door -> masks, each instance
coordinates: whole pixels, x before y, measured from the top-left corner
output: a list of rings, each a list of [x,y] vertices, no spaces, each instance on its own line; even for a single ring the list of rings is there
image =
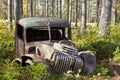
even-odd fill
[[[25,46],[24,39],[23,35],[24,37],[23,33],[24,34],[23,28],[20,24],[19,26],[18,24],[16,32],[17,33],[16,40],[16,51],[17,57],[19,57],[23,55],[24,55],[24,48]]]

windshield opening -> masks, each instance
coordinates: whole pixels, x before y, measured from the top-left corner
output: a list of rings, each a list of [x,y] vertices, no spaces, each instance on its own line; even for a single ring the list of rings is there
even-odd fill
[[[43,29],[43,30],[38,29],[28,28],[26,31],[26,36],[27,42],[40,41],[50,40],[49,39],[49,34],[48,30]],[[51,31],[51,40],[62,40],[62,29],[51,29],[50,33]]]

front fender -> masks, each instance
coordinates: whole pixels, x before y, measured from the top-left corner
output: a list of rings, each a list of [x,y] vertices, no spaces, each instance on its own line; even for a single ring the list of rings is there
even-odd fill
[[[83,66],[83,72],[87,72],[92,73],[95,71],[96,67],[96,58],[95,54],[91,51],[82,51],[77,54],[82,58],[83,58],[83,64],[84,68]]]

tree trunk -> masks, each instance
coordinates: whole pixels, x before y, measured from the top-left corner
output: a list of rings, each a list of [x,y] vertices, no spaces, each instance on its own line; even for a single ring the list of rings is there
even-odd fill
[[[10,31],[11,33],[12,29],[12,0],[8,0],[8,31]]]
[[[17,34],[16,29],[18,20],[20,19],[20,0],[14,0],[14,10],[15,22],[15,34]],[[17,43],[17,39],[15,39],[15,46],[17,46],[16,41]],[[17,53],[16,55],[17,58]],[[14,52],[16,53],[18,52]],[[16,37],[15,36],[15,38],[16,38]]]
[[[75,26],[77,29],[77,25],[78,13],[78,0],[76,0],[76,15]]]
[[[87,9],[86,11],[87,7],[86,9],[87,4],[87,0],[82,0],[82,12],[81,25],[81,32],[82,34],[84,30],[85,32],[86,26],[86,13]]]
[[[14,0],[14,8],[15,12],[14,10],[15,21],[15,25],[17,23],[20,18],[20,0]]]
[[[34,0],[34,16],[36,16],[36,0]]]
[[[62,18],[62,0],[60,0],[60,18]]]
[[[33,0],[30,0],[30,15],[32,18],[33,14]]]
[[[23,0],[20,0],[20,14],[22,18],[23,16]]]
[[[7,13],[8,15],[7,10],[7,1],[5,2],[4,0],[2,3],[2,11],[1,12],[2,16],[1,14],[2,18],[7,19],[8,17]]]
[[[53,18],[54,14],[54,0],[52,0],[51,3],[51,15]]]
[[[41,4],[42,4],[42,16],[45,16],[47,14],[45,13],[45,9],[46,9],[46,4],[45,4],[45,1],[41,1]],[[54,5],[53,5],[53,11],[54,11]],[[54,16],[54,12],[53,12],[53,16]],[[53,4],[55,4],[53,3]]]
[[[81,1],[78,1],[78,18],[81,19],[81,13],[82,15],[81,7],[82,9],[81,5]]]
[[[97,0],[97,4],[96,15],[96,24],[98,28],[99,25],[99,4],[100,0]]]
[[[88,3],[86,7],[87,7],[87,14],[88,12],[87,16],[88,22],[91,23],[92,21],[92,5],[90,0],[88,0],[88,2],[86,3]]]
[[[48,0],[46,0],[46,16],[48,16]]]
[[[71,0],[68,0],[68,20],[70,24],[70,27],[71,25]],[[71,39],[71,27],[68,29],[68,38]]]
[[[109,34],[107,30],[108,25],[109,26],[111,19],[112,3],[112,0],[102,0],[102,7],[100,21],[101,27],[99,31],[99,35],[102,35],[100,36],[105,35]]]
[[[118,24],[117,23],[117,9],[115,7],[114,12],[114,25]]]
[[[58,18],[59,15],[57,14],[59,13],[58,4],[59,6],[59,1],[57,0],[57,13],[56,13]]]
[[[26,15],[28,18],[28,2],[30,1],[27,0],[26,5]]]
[[[117,8],[118,0],[113,0],[115,1],[114,4],[114,25],[118,24],[117,23]]]
[[[14,0],[12,0],[12,19],[14,19]]]

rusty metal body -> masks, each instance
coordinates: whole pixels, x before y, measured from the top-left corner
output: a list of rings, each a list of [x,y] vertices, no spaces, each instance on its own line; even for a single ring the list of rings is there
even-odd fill
[[[16,56],[19,58],[17,58],[12,62],[16,61],[23,64],[24,63],[28,64],[32,64],[33,60],[35,62],[45,62],[49,60],[51,62],[50,66],[56,71],[60,73],[63,73],[68,71],[71,70],[76,73],[82,69],[83,69],[84,65],[83,57],[79,56],[82,54],[78,54],[78,52],[76,48],[74,43],[67,38],[65,34],[65,29],[71,28],[68,22],[58,18],[48,17],[29,17],[31,18],[26,18],[20,19],[17,25],[18,25],[16,28],[16,33],[15,42],[16,40],[15,48]],[[90,69],[92,71],[89,71],[89,69],[85,69],[89,72],[92,72],[94,71],[95,67],[96,59],[90,61],[92,61],[92,64],[86,63],[93,66],[90,67]],[[91,58],[95,57],[96,56],[92,56]],[[95,55],[92,53],[91,53],[91,54]],[[87,63],[87,60],[86,61]]]

